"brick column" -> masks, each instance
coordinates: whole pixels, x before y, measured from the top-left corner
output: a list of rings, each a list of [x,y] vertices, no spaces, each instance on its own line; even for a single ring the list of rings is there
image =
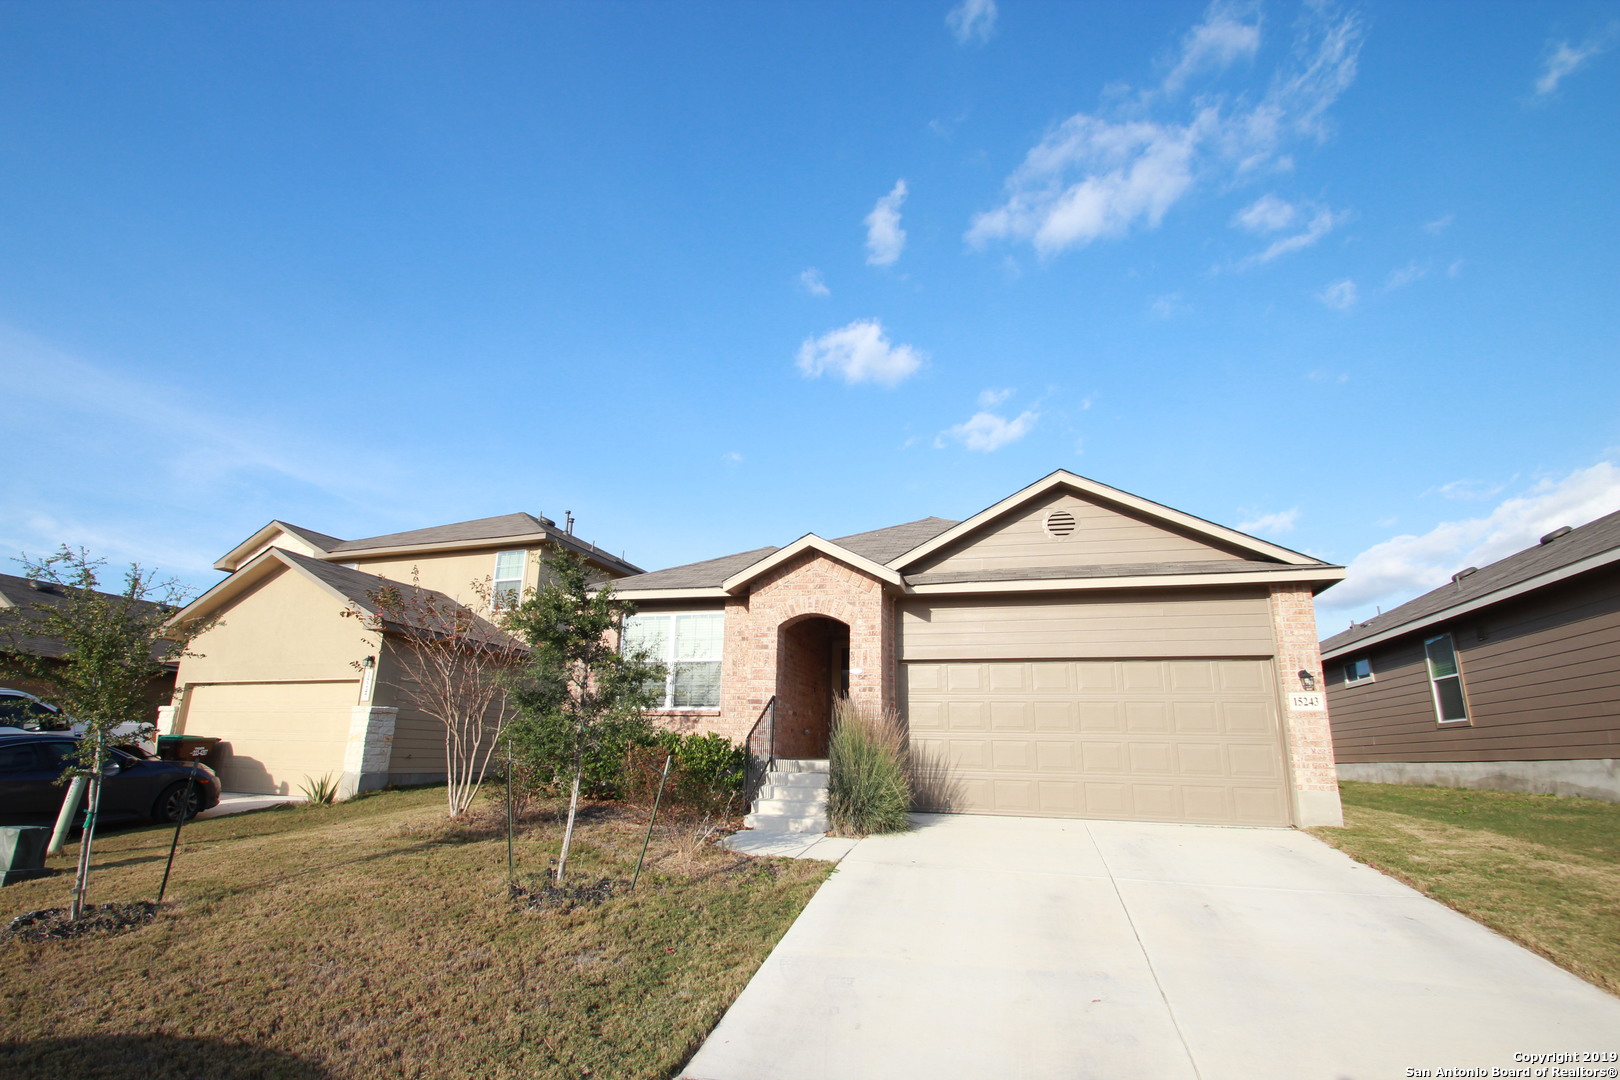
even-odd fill
[[[1276,663],[1280,685],[1290,780],[1293,791],[1298,826],[1342,826],[1343,822],[1312,594],[1308,585],[1273,585],[1268,598],[1276,649]],[[1316,690],[1307,692],[1299,674],[1302,670],[1314,675]]]

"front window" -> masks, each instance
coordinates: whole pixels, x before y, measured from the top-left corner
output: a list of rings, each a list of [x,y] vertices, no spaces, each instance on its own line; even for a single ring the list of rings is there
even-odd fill
[[[1344,667],[1344,678],[1347,685],[1371,680],[1373,676],[1369,658],[1360,658],[1347,663]]]
[[[669,614],[637,614],[626,620],[624,635],[625,650],[644,650],[651,660],[662,663],[666,669],[660,707],[666,709],[719,708],[724,629],[723,613],[673,613]]]
[[[1468,716],[1458,661],[1451,635],[1447,634],[1425,640],[1425,654],[1437,715],[1440,722],[1468,721]]]
[[[525,558],[525,551],[507,551],[497,553],[492,583],[492,605],[495,611],[516,606],[521,599]]]

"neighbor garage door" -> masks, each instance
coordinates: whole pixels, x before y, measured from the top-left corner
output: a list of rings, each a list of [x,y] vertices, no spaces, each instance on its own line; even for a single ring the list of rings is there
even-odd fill
[[[909,725],[914,749],[922,758],[945,764],[952,809],[981,813],[1257,825],[1288,825],[1289,807],[1270,660],[1167,660],[915,662],[904,664]]]
[[[218,756],[222,785],[228,791],[268,794],[298,794],[306,779],[330,776],[334,781],[341,776],[352,710],[358,694],[356,682],[201,684],[188,690],[185,733],[223,739]]]

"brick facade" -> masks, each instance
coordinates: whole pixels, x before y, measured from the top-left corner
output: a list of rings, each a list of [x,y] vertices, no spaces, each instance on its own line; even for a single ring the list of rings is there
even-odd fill
[[[1303,826],[1342,824],[1331,729],[1325,702],[1325,683],[1318,641],[1312,589],[1304,584],[1273,585],[1268,596],[1276,650],[1275,664],[1283,700],[1283,719],[1291,779],[1295,793],[1297,823]],[[1299,674],[1301,670],[1314,674],[1316,691],[1325,703],[1320,709],[1294,709],[1289,696],[1305,689]]]

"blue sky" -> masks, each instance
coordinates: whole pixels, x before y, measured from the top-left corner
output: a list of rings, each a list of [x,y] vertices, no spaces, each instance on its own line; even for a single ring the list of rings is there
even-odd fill
[[[818,533],[833,537],[930,515],[962,518],[1060,467],[1352,567],[1350,578],[1318,601],[1324,633],[1532,542],[1544,531],[1620,509],[1620,123],[1620,3],[966,3],[960,4],[0,3],[0,389],[6,401],[0,483],[0,555],[40,554],[65,541],[210,585],[212,560],[273,517],[348,538],[520,510],[578,517],[580,534],[652,569]]]

